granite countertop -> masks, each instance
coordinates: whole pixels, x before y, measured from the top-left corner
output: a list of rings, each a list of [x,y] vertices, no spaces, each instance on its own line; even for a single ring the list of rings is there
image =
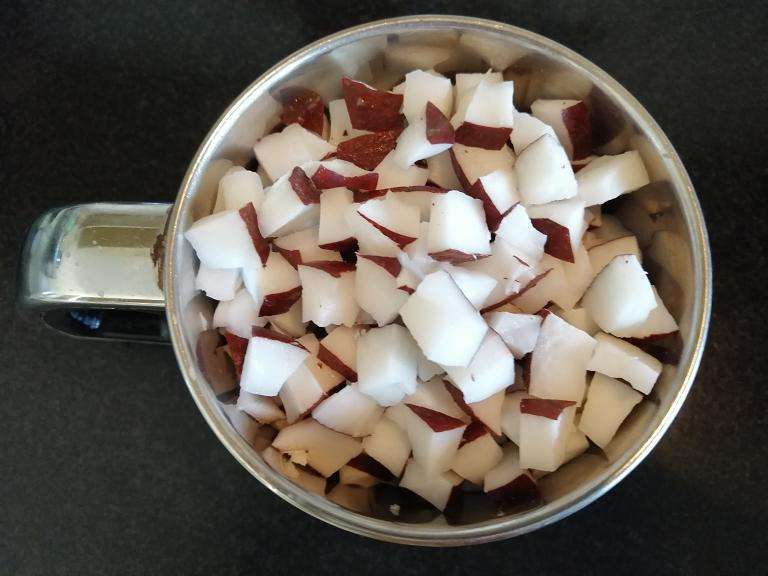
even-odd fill
[[[726,8],[719,2],[491,2],[161,2],[99,3],[17,2],[0,7],[0,34],[5,71],[0,77],[0,181],[4,202],[0,219],[0,322],[5,327],[0,348],[0,462],[0,574],[278,574],[375,572],[400,574],[551,573],[749,574],[763,571],[768,555],[763,538],[768,435],[766,382],[766,210],[765,38],[768,9],[764,2],[745,2]],[[623,83],[650,111],[675,144],[697,188],[709,226],[715,270],[715,300],[708,346],[695,386],[674,425],[650,456],[612,492],[562,522],[515,540],[466,549],[428,550],[378,543],[337,530],[289,506],[250,477],[214,437],[187,393],[169,347],[80,341],[63,337],[17,316],[14,307],[17,258],[24,231],[39,213],[56,205],[103,200],[171,201],[198,143],[229,101],[271,64],[309,42],[347,26],[386,16],[432,12],[476,15],[512,23],[553,38],[588,57]]]

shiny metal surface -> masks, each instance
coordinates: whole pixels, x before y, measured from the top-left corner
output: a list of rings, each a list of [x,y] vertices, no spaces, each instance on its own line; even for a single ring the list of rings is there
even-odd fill
[[[675,417],[693,381],[704,348],[711,301],[711,266],[706,231],[694,189],[672,145],[641,105],[611,77],[584,58],[550,40],[518,28],[486,20],[448,16],[414,16],[365,24],[327,37],[286,58],[255,81],[227,109],[202,143],[185,176],[168,223],[164,270],[169,328],[178,361],[194,400],[217,436],[250,473],[282,498],[314,516],[349,531],[387,541],[430,546],[466,545],[511,537],[545,526],[582,508],[612,488],[648,454]],[[540,481],[546,504],[533,510],[465,526],[450,526],[440,519],[427,524],[405,524],[374,519],[344,509],[320,497],[307,493],[269,468],[258,455],[236,417],[230,421],[197,367],[194,344],[198,333],[208,327],[211,305],[193,289],[194,255],[182,235],[190,224],[211,209],[217,180],[232,163],[244,163],[251,155],[252,144],[274,125],[280,107],[271,95],[288,85],[303,85],[319,91],[325,99],[338,95],[339,79],[346,74],[390,88],[407,69],[435,65],[440,71],[480,71],[492,67],[506,69],[505,75],[516,80],[516,103],[521,107],[542,96],[585,98],[596,113],[603,153],[615,153],[631,148],[639,149],[654,182],[618,205],[617,214],[639,237],[652,278],[680,325],[679,362],[666,368],[651,397],[636,410],[604,455],[587,453]]]
[[[52,327],[72,335],[115,339],[168,340],[161,314],[165,308],[165,298],[161,287],[162,237],[171,204],[137,204],[99,203],[71,206],[52,210],[39,217],[29,231],[21,259],[19,306],[27,313],[39,315]],[[150,338],[154,332],[158,337]]]

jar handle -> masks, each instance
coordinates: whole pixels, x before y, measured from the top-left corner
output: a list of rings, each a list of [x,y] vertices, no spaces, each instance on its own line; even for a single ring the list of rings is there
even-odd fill
[[[89,338],[152,342],[169,342],[165,312],[165,300],[162,287],[163,235],[171,204],[149,203],[92,203],[53,209],[40,216],[31,227],[23,248],[19,277],[18,305],[23,314],[39,317],[52,328],[73,336]]]

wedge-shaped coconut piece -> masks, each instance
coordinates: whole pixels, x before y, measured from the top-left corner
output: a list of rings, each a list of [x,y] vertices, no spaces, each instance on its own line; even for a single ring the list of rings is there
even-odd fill
[[[498,150],[487,150],[480,148],[467,146],[456,143],[449,152],[455,174],[461,184],[461,190],[468,191],[478,178],[500,169],[507,169],[515,165],[515,157],[511,150],[505,146]]]
[[[469,403],[466,402],[463,394],[457,387],[448,382],[444,382],[447,391],[450,393],[454,400],[468,416],[483,423],[495,434],[501,434],[501,411],[504,399],[504,391],[500,391],[480,401]]]
[[[441,263],[441,268],[449,273],[459,288],[477,310],[482,309],[489,297],[494,291],[498,282],[496,278],[479,270],[464,268],[447,263]]]
[[[400,199],[396,193],[388,192],[383,199],[372,199],[361,204],[358,209],[358,214],[380,232],[395,243],[402,249],[418,238],[420,227],[420,212],[418,208]]]
[[[398,256],[401,251],[400,246],[393,240],[376,227],[371,221],[365,219],[358,211],[362,204],[354,203],[346,207],[345,214],[345,221],[357,243],[360,252],[371,255],[384,256]]]
[[[310,413],[314,407],[326,397],[326,393],[317,377],[311,372],[307,364],[314,358],[310,356],[285,382],[280,390],[279,396],[285,411],[287,422],[291,424]]]
[[[273,245],[278,252],[291,264],[295,267],[304,262],[323,261],[341,261],[341,257],[338,252],[325,249],[319,247],[318,228],[312,227],[275,239]]]
[[[398,287],[398,276],[401,271],[401,266],[397,258],[389,257],[370,256],[359,254],[357,259],[355,279],[355,293],[357,301],[361,308],[371,314],[380,327],[393,321],[408,298],[408,293]]]
[[[276,396],[285,382],[303,363],[309,355],[308,351],[293,339],[274,331],[254,326],[246,351],[240,383],[241,389],[251,393],[267,396]]]
[[[389,189],[394,187],[409,186],[424,186],[427,182],[429,171],[425,168],[414,165],[407,168],[401,167],[396,160],[394,155],[395,151],[393,150],[385,156],[383,160],[372,170],[378,174],[378,182],[377,187],[380,189]]]
[[[471,420],[471,416],[461,407],[456,402],[441,378],[434,378],[428,381],[419,382],[415,392],[404,399],[404,403],[425,407],[458,419],[468,424]]]
[[[533,276],[509,301],[523,313],[529,314],[538,313],[563,289],[563,277],[559,266],[555,266],[544,258],[531,272]]]
[[[549,313],[543,321],[531,359],[529,392],[533,395],[542,398],[573,401],[580,404],[584,396],[587,365],[592,355],[596,343],[594,338],[572,326],[554,314]]]
[[[280,132],[267,135],[259,140],[254,147],[254,151],[259,164],[267,173],[271,181],[276,182],[283,176],[287,174],[295,167],[313,161],[318,161],[335,150],[333,146],[312,132],[307,130],[298,124],[290,124]]]
[[[488,227],[492,231],[497,230],[502,219],[521,200],[517,188],[517,180],[514,170],[510,168],[500,169],[478,178],[467,193],[482,202]]]
[[[240,270],[236,269],[213,269],[201,263],[195,278],[195,288],[204,291],[208,297],[221,301],[232,300],[242,284]]]
[[[493,77],[485,76],[474,87],[462,91],[456,112],[450,121],[457,130],[457,141],[465,145],[492,150],[497,150],[503,147],[512,130],[514,119],[514,87],[513,82],[499,82]]]
[[[318,358],[319,342],[313,334],[307,334],[296,341],[311,353],[301,366],[287,379],[280,392],[280,398],[285,409],[288,422],[291,423],[306,415],[334,389],[344,382],[344,377],[324,363]]]
[[[337,150],[337,158],[321,161],[312,175],[311,178],[318,190],[325,190],[343,187],[353,190],[374,190],[378,182],[378,175],[365,169],[361,168],[349,161],[341,159]]]
[[[452,119],[458,125],[461,121],[470,122],[484,126],[511,128],[513,124],[514,104],[514,84],[510,81],[506,83],[499,72],[487,72],[483,74],[465,74],[457,75],[456,86],[456,113]]]
[[[218,328],[225,328],[230,332],[242,338],[250,338],[253,326],[262,326],[266,323],[266,319],[260,318],[259,303],[254,301],[252,297],[246,289],[240,289],[232,300],[219,302],[214,313],[213,322],[213,327]]]
[[[632,387],[646,395],[650,393],[662,370],[662,363],[654,357],[626,341],[604,333],[599,333],[594,337],[597,343],[592,357],[587,366],[588,370],[598,372],[614,378],[619,378],[629,382]]]
[[[424,117],[427,104],[429,101],[440,110],[443,115],[450,116],[453,105],[453,88],[450,79],[432,71],[415,70],[406,74],[403,93],[403,107],[402,111],[409,123]]]
[[[303,366],[291,377],[295,376],[305,368],[307,369],[310,375],[308,378],[314,379],[319,385],[325,393],[330,393],[343,383],[345,379],[343,375],[338,372],[321,360],[318,356],[320,352],[320,343],[314,334],[308,333],[296,340],[312,354],[306,359]]]
[[[357,345],[357,367],[359,390],[373,398],[382,406],[391,406],[401,401],[406,395],[414,392],[416,388],[417,362],[417,346],[404,327],[393,324],[380,328],[373,328],[358,338]]]
[[[584,217],[584,203],[576,199],[529,207],[528,212],[532,224],[538,231],[547,236],[544,251],[554,257],[572,263],[586,228]]]
[[[247,225],[237,210],[219,212],[202,218],[194,223],[185,234],[185,238],[191,243],[200,261],[211,269],[223,269],[261,266],[262,262],[256,250]]]
[[[588,313],[585,308],[573,308],[569,310],[564,310],[557,306],[553,306],[548,309],[576,328],[592,336],[600,332],[600,329]]]
[[[344,326],[339,326],[327,335],[319,344],[318,359],[340,374],[347,380],[351,382],[356,382],[358,378],[357,373],[357,340],[359,332],[357,329]]]
[[[249,203],[253,204],[257,211],[264,198],[264,191],[261,179],[257,173],[244,169],[229,172],[220,180],[218,190],[218,200],[221,199],[223,210],[238,210]]]
[[[650,183],[649,177],[639,153],[635,151],[629,151],[622,154],[611,156],[601,156],[592,161],[580,170],[576,178],[578,185],[578,194],[587,206],[600,205],[625,193],[632,192]]]
[[[427,159],[428,173],[428,181],[447,190],[462,190],[462,186],[455,173],[451,159],[450,149]]]
[[[406,405],[410,410],[407,420],[407,432],[412,447],[414,460],[430,475],[438,474],[451,468],[454,459],[466,425],[460,420],[422,406]]]
[[[518,391],[507,394],[504,398],[501,415],[501,428],[504,435],[516,444],[519,444],[520,428],[521,415],[520,404],[522,400],[531,397],[525,392],[521,391]]]
[[[400,123],[400,111],[403,101],[403,95],[377,90],[361,82],[346,78],[342,78],[342,91],[347,107],[352,127],[363,130],[378,131],[391,129]]]
[[[510,136],[510,141],[515,151],[518,156],[524,149],[544,135],[556,136],[554,129],[550,126],[532,115],[515,111],[514,116],[514,128]]]
[[[375,170],[385,157],[395,149],[397,140],[402,131],[402,126],[394,129],[367,134],[346,140],[338,144],[336,154],[337,158],[348,162],[359,168],[369,171]],[[343,185],[352,189],[360,188],[365,189],[372,189],[368,181],[368,177],[359,176],[355,186],[347,180],[341,181],[336,185]],[[360,186],[360,180],[364,181],[366,186]],[[376,177],[378,183],[378,172],[372,172]]]
[[[327,427],[354,437],[366,436],[372,433],[383,413],[383,409],[370,397],[360,392],[356,384],[350,384],[320,403],[312,412],[313,417],[319,422]]]
[[[679,328],[677,323],[674,318],[670,313],[657,293],[656,288],[652,286],[652,288],[657,305],[649,314],[646,320],[623,330],[615,331],[614,334],[622,338],[637,338],[641,339],[657,337],[670,334],[677,332]]]
[[[592,147],[592,132],[589,111],[585,103],[579,100],[536,100],[531,105],[532,115],[553,128],[570,159],[580,159],[590,155]]]
[[[324,477],[328,477],[338,470],[353,458],[362,452],[362,445],[360,441],[325,427],[313,419],[304,419],[281,430],[273,442],[274,448],[283,452],[297,450],[306,450],[308,454],[308,464]]]
[[[602,330],[611,333],[616,333],[645,322],[657,305],[655,295],[646,274],[635,255],[621,255],[614,258],[595,278],[582,299],[582,305]]]
[[[521,401],[520,405],[521,415],[519,445],[520,463],[521,467],[550,472],[556,470],[563,462],[565,458],[565,450],[568,437],[574,425],[575,405],[572,401],[533,398],[526,398]]]
[[[417,162],[447,151],[453,145],[453,132],[449,123],[446,128],[430,128],[426,119],[417,119],[402,132],[398,138],[397,145],[392,158],[393,162],[403,169],[407,169]],[[432,133],[440,135],[432,136],[433,142],[429,140]],[[442,129],[442,133],[437,131]]]
[[[490,236],[481,202],[459,191],[450,191],[435,200],[431,209],[428,240],[428,252],[435,260],[454,262],[465,262],[491,253]]]
[[[514,383],[515,365],[514,357],[501,338],[494,330],[488,330],[477,352],[467,367],[446,367],[446,371],[454,384],[462,391],[465,402],[472,403],[481,401],[506,388]]]
[[[491,83],[501,83],[503,79],[502,73],[489,71],[485,73],[459,73],[455,75],[455,104],[457,109],[465,107],[468,100],[471,96],[474,90],[482,80]]]
[[[476,421],[471,424],[465,429],[461,443],[453,463],[452,470],[467,480],[479,486],[483,486],[483,480],[487,472],[493,468],[501,461],[503,454],[501,449],[485,425]]]
[[[623,237],[608,241],[593,247],[588,250],[589,260],[596,275],[600,271],[617,256],[622,255],[635,255],[640,263],[642,260],[642,254],[636,237],[632,235],[628,235]]]
[[[504,147],[508,138],[512,130],[506,127],[491,127],[464,121],[455,131],[455,138],[457,142],[463,145],[476,147],[480,149],[496,151]]]
[[[396,148],[393,155],[393,161],[402,168],[406,169],[418,161],[426,159],[446,151],[453,145],[455,136],[453,128],[443,113],[430,101],[426,106],[425,113],[411,121],[406,129],[398,136]]]
[[[499,335],[514,357],[518,359],[533,351],[539,334],[542,318],[536,315],[498,311],[493,311],[483,316],[490,328]]]
[[[403,321],[424,354],[428,359],[443,366],[467,366],[477,351],[487,331],[487,325],[447,272],[437,271],[425,277],[400,311]]]
[[[626,384],[603,374],[595,373],[590,384],[584,409],[578,427],[585,434],[596,444],[602,448],[606,447],[613,438],[621,424],[637,404],[641,402],[643,396]]]
[[[430,472],[414,458],[409,460],[399,485],[417,494],[429,502],[439,510],[444,510],[453,492],[461,482],[462,478],[450,471],[440,472]]]
[[[507,444],[503,449],[503,457],[497,465],[486,473],[483,484],[484,492],[496,500],[503,502],[526,502],[537,499],[540,495],[535,481],[529,472],[521,466],[518,447],[513,444]]]
[[[497,283],[485,300],[483,309],[500,306],[520,291],[535,275],[536,270],[523,259],[528,257],[499,237],[491,245],[491,256],[463,264],[459,267],[475,272],[483,273],[496,279]]]
[[[285,418],[285,413],[277,404],[273,398],[252,394],[241,390],[236,405],[238,410],[241,410],[262,424],[269,424],[278,420]]]
[[[258,284],[264,296],[260,309],[261,316],[272,316],[288,312],[295,303],[300,299],[302,292],[298,272],[283,255],[277,252],[270,252],[267,264],[261,272]],[[244,269],[243,273],[244,279],[248,278]]]
[[[353,192],[346,188],[341,187],[326,190],[321,194],[318,239],[320,247],[330,250],[347,250],[354,251],[357,247],[357,242],[345,216],[347,210],[353,203]]]
[[[515,165],[515,169],[518,179],[518,190],[524,202],[528,206],[547,203],[571,198],[577,195],[577,183],[571,166],[565,151],[559,143],[551,135],[544,135],[524,149],[517,158]]]
[[[400,477],[411,452],[410,442],[406,431],[388,418],[381,418],[376,424],[371,434],[363,440],[363,449],[366,454],[381,464],[395,477]]]
[[[301,166],[296,166],[288,173],[276,180],[274,184],[267,189],[265,198],[259,210],[259,227],[264,237],[280,237],[310,227],[318,225],[320,210],[320,192],[307,174],[317,168],[315,164],[309,165],[305,164]]]
[[[517,204],[503,217],[496,230],[496,237],[500,238],[521,252],[521,258],[531,265],[535,265],[543,256],[546,243],[548,237],[533,226],[527,210],[522,204]]]
[[[351,327],[355,323],[359,310],[355,297],[355,265],[344,262],[312,262],[298,266],[298,272],[302,286],[302,317],[305,322],[312,321],[318,326],[323,327],[333,324]]]

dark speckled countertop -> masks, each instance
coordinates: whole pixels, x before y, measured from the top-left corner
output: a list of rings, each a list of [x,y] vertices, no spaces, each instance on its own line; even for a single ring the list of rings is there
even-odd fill
[[[768,462],[765,227],[768,220],[765,43],[768,9],[764,2],[621,2],[471,1],[463,2],[147,2],[4,2],[0,8],[0,187],[4,201],[0,216],[0,423],[0,574],[314,574],[389,573],[398,575],[491,573],[752,574],[765,572],[766,466]],[[608,495],[562,522],[515,540],[466,549],[424,550],[374,542],[337,530],[289,506],[260,485],[223,448],[198,413],[182,382],[170,347],[86,342],[66,338],[16,316],[14,306],[17,257],[25,229],[40,212],[55,205],[103,200],[172,200],[187,165],[202,137],[231,99],[271,64],[305,44],[344,27],[387,16],[430,12],[475,15],[512,23],[553,38],[588,57],[623,83],[652,113],[679,151],[697,188],[709,226],[715,271],[715,298],[709,342],[698,379],[678,419],[648,459]]]

